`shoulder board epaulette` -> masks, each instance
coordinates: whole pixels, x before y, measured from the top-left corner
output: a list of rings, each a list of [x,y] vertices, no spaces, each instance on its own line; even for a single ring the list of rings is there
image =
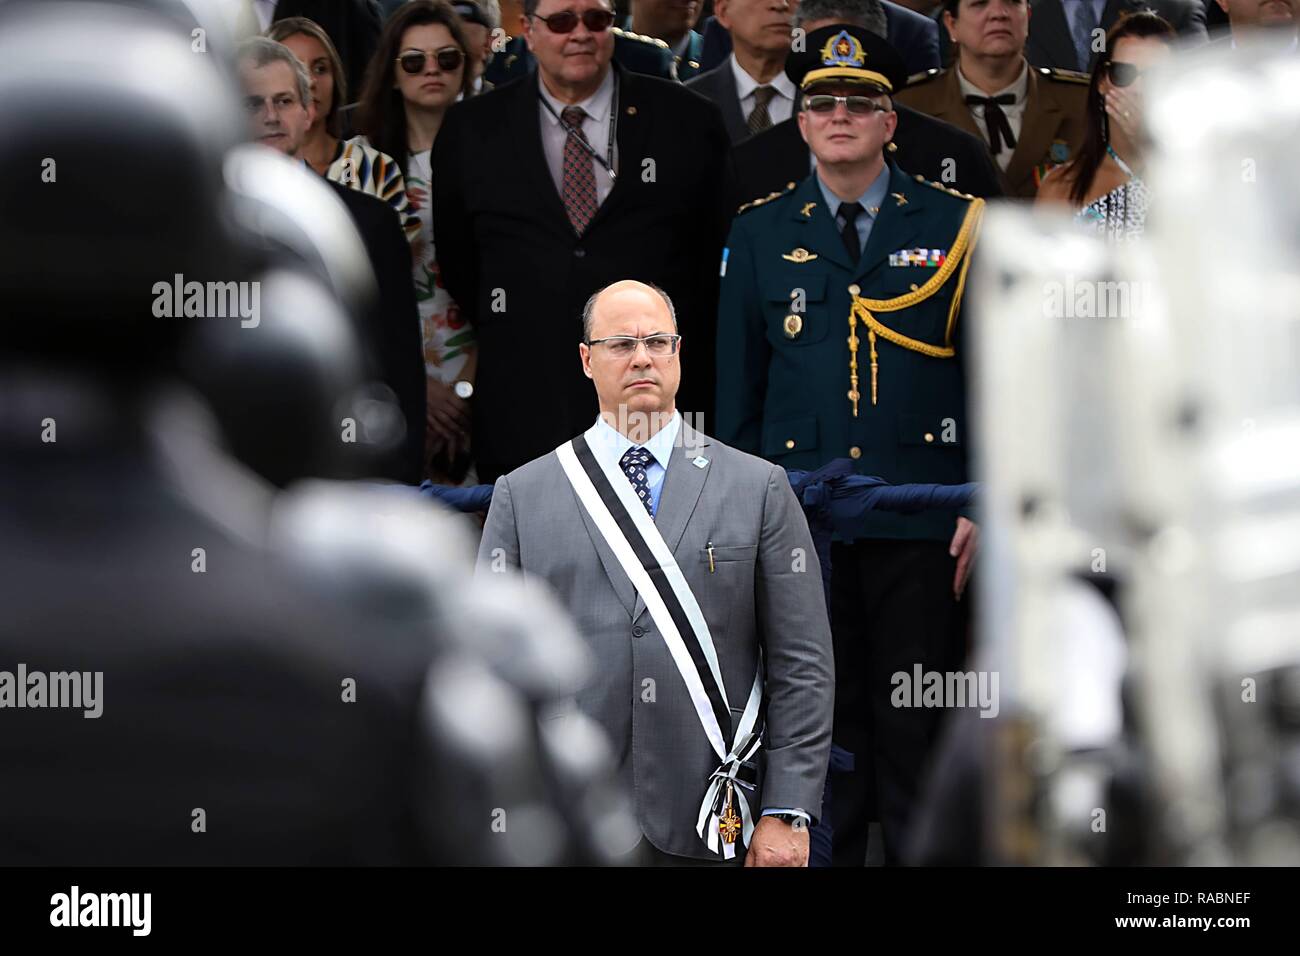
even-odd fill
[[[635,33],[616,27],[610,27],[611,31],[617,36],[621,36],[625,38],[660,47],[664,49],[670,49],[667,43],[660,39]]]
[[[761,197],[741,205],[737,211],[737,214],[743,213],[750,209],[754,208],[775,199],[779,198],[794,189],[798,183],[795,182],[789,182],[784,190],[780,190],[772,192],[765,197]]]
[[[952,196],[966,200],[973,200],[977,198],[970,194],[960,192],[938,183],[926,179],[922,176],[918,174],[914,178],[918,182],[940,191],[944,192]]]
[[[932,68],[925,71],[908,76],[905,89],[928,81],[942,74],[944,70],[937,68]]]
[[[1043,67],[1038,70],[1041,75],[1047,78],[1064,82],[1086,85],[1090,84],[1090,78],[1089,74],[1080,72],[1060,69]]]

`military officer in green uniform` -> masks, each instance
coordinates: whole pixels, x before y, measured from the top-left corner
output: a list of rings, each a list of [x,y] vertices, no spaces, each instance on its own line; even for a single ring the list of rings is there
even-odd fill
[[[814,469],[838,458],[851,458],[859,471],[898,483],[967,481],[967,421],[963,355],[962,294],[984,202],[908,175],[885,158],[896,123],[890,96],[906,82],[905,65],[889,45],[861,27],[838,25],[810,33],[793,76],[803,97],[798,126],[817,162],[813,175],[747,205],[734,220],[724,257],[718,333],[717,434],[720,440],[790,468]],[[928,750],[938,733],[941,710],[893,707],[894,674],[959,670],[963,659],[966,605],[958,602],[974,555],[977,527],[965,516],[950,511],[908,515],[870,512],[832,546],[832,612],[837,670],[835,742],[855,755],[854,771],[833,775],[831,808],[835,864],[862,865],[869,821],[881,821],[886,861],[899,862]]]

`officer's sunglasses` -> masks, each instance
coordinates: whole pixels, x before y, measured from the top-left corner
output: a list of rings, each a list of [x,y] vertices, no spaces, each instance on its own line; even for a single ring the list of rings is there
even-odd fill
[[[444,72],[453,72],[461,66],[464,60],[464,54],[458,48],[448,47],[432,52],[433,57],[439,69]],[[418,75],[425,70],[429,55],[425,52],[412,50],[403,53],[396,60],[404,72],[410,75]]]
[[[612,358],[628,358],[635,353],[639,344],[644,342],[648,354],[652,357],[661,358],[675,354],[681,338],[679,334],[655,334],[641,338],[630,336],[615,336],[592,340],[587,345],[592,346],[603,344]]]
[[[869,115],[875,112],[888,112],[890,108],[876,102],[868,96],[860,95],[839,96],[828,94],[816,94],[805,97],[804,104],[805,109],[814,113],[833,113],[839,103],[843,103],[850,114]]]
[[[1142,75],[1144,71],[1139,70],[1135,64],[1113,60],[1106,63],[1106,69],[1107,75],[1113,85],[1121,88],[1130,86]]]
[[[575,11],[566,10],[544,17],[534,14],[532,17],[543,22],[551,32],[558,34],[569,34],[576,28],[580,19],[587,30],[594,33],[603,32],[611,26],[616,16],[612,11],[597,9],[588,9],[579,16]]]

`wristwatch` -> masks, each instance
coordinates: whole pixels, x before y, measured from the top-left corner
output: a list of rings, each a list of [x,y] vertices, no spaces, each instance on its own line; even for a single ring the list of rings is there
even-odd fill
[[[456,395],[463,400],[467,400],[471,398],[474,392],[474,388],[471,382],[464,380],[458,380],[453,385],[453,389]]]

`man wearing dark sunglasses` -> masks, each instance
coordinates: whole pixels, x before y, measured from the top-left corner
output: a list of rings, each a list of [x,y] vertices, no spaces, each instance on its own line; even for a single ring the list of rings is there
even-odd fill
[[[614,27],[612,20],[605,28],[614,39],[614,60],[631,72],[668,79],[677,79],[673,53],[665,41]],[[534,56],[529,47],[525,35],[533,15],[528,9],[530,4],[526,2],[518,5],[519,15],[514,20],[503,11],[502,26],[517,32],[500,53],[495,54],[484,75],[487,81],[498,86],[512,79],[526,75],[535,65]],[[573,30],[568,16],[557,21],[557,26]],[[538,4],[533,3],[531,7],[534,13]]]
[[[434,222],[442,281],[478,334],[479,366],[473,405],[476,462],[481,480],[488,481],[550,450],[586,427],[595,410],[592,395],[566,361],[564,329],[595,289],[628,275],[661,286],[679,304],[682,329],[703,369],[713,368],[718,260],[729,219],[724,174],[728,158],[727,136],[717,107],[677,84],[632,73],[613,60],[612,10],[606,0],[527,0],[525,38],[537,64],[532,74],[451,108],[434,147]],[[682,390],[682,408],[712,420],[712,382],[703,376]]]
[[[813,174],[737,215],[724,254],[718,330],[717,435],[724,442],[788,468],[815,469],[848,458],[858,472],[901,483],[959,483],[968,480],[961,293],[984,202],[911,177],[885,156],[897,122],[890,97],[907,79],[900,57],[886,41],[859,26],[838,24],[810,32],[796,68],[801,78],[798,126],[817,162]],[[830,859],[837,865],[864,865],[870,821],[881,821],[886,862],[900,862],[928,751],[937,729],[936,713],[891,707],[892,674],[955,670],[961,661],[966,605],[959,602],[977,549],[977,526],[959,511],[931,511],[910,515],[865,514],[831,550],[831,614],[836,676],[834,743],[854,759],[832,762],[830,796],[822,811],[834,827]]]

